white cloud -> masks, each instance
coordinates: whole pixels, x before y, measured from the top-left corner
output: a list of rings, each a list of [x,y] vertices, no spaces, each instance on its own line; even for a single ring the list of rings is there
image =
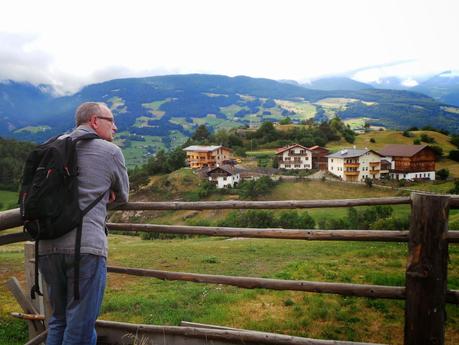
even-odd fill
[[[373,68],[355,73],[358,78],[378,79],[388,75],[401,75],[404,79],[423,74],[434,73],[449,69],[459,70],[459,48],[455,43],[459,25],[456,19],[459,3],[452,0],[385,0],[333,0],[313,1],[287,0],[215,1],[211,0],[105,1],[54,1],[50,0],[32,1],[17,0],[6,5],[0,16],[0,79],[28,80],[34,83],[51,83],[61,90],[74,91],[86,83],[121,77],[174,73],[210,73],[299,80],[313,79],[325,75],[340,74],[371,65],[387,65],[394,61],[417,61],[413,63]]]

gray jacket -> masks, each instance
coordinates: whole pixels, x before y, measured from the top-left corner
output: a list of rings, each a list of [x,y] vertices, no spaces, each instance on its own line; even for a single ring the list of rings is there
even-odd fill
[[[129,182],[124,157],[119,147],[112,143],[101,139],[77,142],[77,152],[79,172],[78,178],[79,186],[79,205],[82,210],[100,195],[105,192],[105,195],[99,203],[85,215],[83,219],[81,249],[81,254],[90,254],[107,257],[108,253],[107,237],[105,233],[105,221],[107,213],[107,205],[109,197],[109,189],[116,193],[116,204],[128,202]],[[65,254],[74,254],[76,229],[59,238],[52,240],[42,240],[39,244],[39,255],[44,255],[56,253]],[[73,138],[89,133],[96,133],[89,126],[81,125],[69,134]]]

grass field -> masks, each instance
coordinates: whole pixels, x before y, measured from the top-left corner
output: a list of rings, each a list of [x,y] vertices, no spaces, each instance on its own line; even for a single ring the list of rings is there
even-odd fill
[[[113,274],[109,274],[101,318],[109,320],[166,325],[177,325],[181,320],[316,338],[371,342],[401,345],[403,341],[404,303],[400,301],[347,297],[323,294],[273,291],[262,289],[243,289],[218,285],[166,281]],[[406,243],[391,243],[238,239],[198,237],[183,239],[153,240],[145,241],[135,236],[110,235],[110,265],[187,272],[270,278],[403,286],[407,251]],[[358,198],[393,196],[399,194],[395,190],[340,183],[339,182],[305,181],[279,183],[263,200]],[[24,284],[22,244],[0,246],[0,344],[24,344],[26,331],[25,323],[8,318],[8,313],[21,310],[2,284],[15,275]],[[190,169],[182,169],[168,175],[152,177],[149,187],[137,194],[133,200],[181,200],[186,193],[194,192],[199,181]],[[130,221],[172,224],[186,224],[189,219],[214,222],[228,215],[227,209],[202,211],[151,211],[140,217],[139,212],[130,213]],[[459,307],[448,306],[447,312],[446,345],[459,344]],[[459,245],[450,245],[448,289],[459,289]],[[316,220],[322,217],[345,217],[347,208],[308,210]],[[394,206],[394,215],[409,217],[409,206]],[[216,195],[217,199],[235,199],[234,195]],[[459,212],[454,209],[449,216],[459,221]],[[439,184],[436,188],[447,188]]]
[[[17,207],[18,196],[18,192],[4,191],[0,190],[0,211]]]
[[[260,289],[247,290],[219,285],[171,282],[113,274],[109,274],[106,294],[100,318],[111,320],[168,325],[176,325],[182,320],[318,338],[402,344],[403,324],[403,302],[378,299],[355,298],[321,294],[273,291]],[[343,242],[315,242],[268,240],[228,240],[216,238],[196,238],[180,240],[141,241],[138,237],[111,235],[109,264],[114,265],[175,271],[287,279],[361,283],[387,285],[403,285],[407,249],[406,244],[398,244]],[[4,290],[3,283],[11,276],[17,276],[23,282],[22,264],[23,256],[21,244],[0,247],[0,281],[2,292],[0,296],[0,344],[24,344],[25,326],[19,321],[10,321],[7,313],[21,310],[11,296]],[[447,338],[446,344],[453,345],[459,342],[459,309],[448,305]],[[459,246],[450,246],[449,289],[459,289]]]
[[[327,148],[333,151],[336,151],[345,147],[351,147],[354,145],[358,148],[362,148],[366,147],[370,149],[378,150],[388,144],[413,144],[413,140],[420,137],[421,134],[426,134],[431,137],[437,142],[432,145],[438,145],[442,147],[445,155],[449,154],[449,151],[455,149],[455,146],[449,142],[449,137],[441,133],[430,131],[411,131],[412,137],[406,137],[399,131],[394,131],[386,130],[384,131],[371,131],[363,134],[357,135],[354,143],[350,144],[343,140],[331,142],[327,144]],[[375,144],[370,141],[373,137]]]

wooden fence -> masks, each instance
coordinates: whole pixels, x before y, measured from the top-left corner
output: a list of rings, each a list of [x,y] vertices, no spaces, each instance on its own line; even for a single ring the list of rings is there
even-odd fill
[[[411,204],[410,231],[372,230],[325,230],[236,228],[114,223],[107,224],[110,230],[172,233],[177,234],[195,234],[213,236],[263,238],[301,240],[324,240],[408,242],[408,254],[405,286],[396,287],[358,284],[316,282],[215,275],[108,266],[108,272],[170,280],[215,284],[222,284],[252,289],[257,288],[328,293],[351,296],[405,300],[404,345],[445,344],[445,303],[459,304],[459,290],[447,290],[448,243],[459,243],[459,231],[448,231],[448,220],[449,208],[459,208],[459,198],[441,195],[413,193],[410,197],[401,197],[333,200],[252,201],[158,202],[131,202],[118,209],[125,211],[136,210],[198,210],[221,209],[286,209]],[[181,327],[137,325],[101,321],[97,323],[99,334],[101,330],[112,344],[126,331],[158,340],[161,344],[168,336],[168,344],[177,344],[185,342],[191,344],[205,344],[210,338],[214,344],[289,344],[327,345],[364,344],[352,342],[320,340],[274,334],[192,324],[186,324]],[[17,209],[0,213],[0,231],[20,226],[22,222]],[[28,236],[20,231],[0,236],[0,245],[29,240]],[[36,314],[28,316],[36,334],[37,310],[23,305],[23,311]],[[28,343],[37,345],[47,336],[43,332]],[[30,244],[26,254],[26,266],[32,257]],[[17,284],[13,281],[9,290],[16,291],[15,296],[19,295]],[[33,267],[29,267],[27,271],[33,271]]]

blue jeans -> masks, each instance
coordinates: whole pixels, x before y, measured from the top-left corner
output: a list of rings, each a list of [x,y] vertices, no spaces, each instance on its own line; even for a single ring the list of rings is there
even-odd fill
[[[50,301],[53,311],[48,323],[47,345],[96,345],[97,336],[95,329],[95,322],[99,314],[105,288],[106,274],[106,261],[105,257],[86,254],[81,254],[79,286],[80,300],[74,300],[74,255],[52,254],[39,256],[39,268],[47,284]]]

